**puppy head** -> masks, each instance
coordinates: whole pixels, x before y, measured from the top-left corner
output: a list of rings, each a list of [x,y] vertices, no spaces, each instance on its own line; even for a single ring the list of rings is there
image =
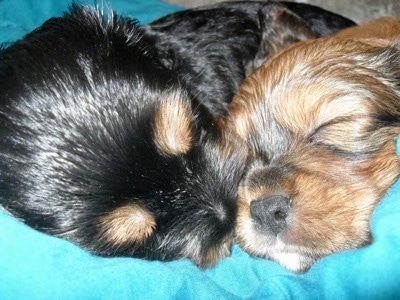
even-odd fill
[[[237,212],[237,187],[243,170],[246,148],[235,147],[234,136],[220,130],[217,123],[209,113],[199,105],[179,83],[177,75],[161,67],[154,50],[154,45],[134,21],[113,16],[106,22],[97,11],[74,7],[72,12],[61,18],[52,19],[21,41],[0,52],[0,84],[2,92],[0,96],[0,176],[1,206],[15,216],[34,228],[69,240],[96,254],[106,256],[128,256],[166,260],[188,258],[200,266],[208,266],[229,253]]]
[[[119,199],[120,203],[108,213],[100,218],[101,238],[112,251],[122,251],[137,256],[170,260],[184,257],[189,258],[199,266],[204,267],[210,266],[229,254],[232,241],[237,211],[237,188],[243,169],[246,152],[246,147],[240,148],[240,141],[235,142],[235,136],[219,129],[216,122],[191,105],[188,94],[175,93],[160,95],[161,100],[156,102],[146,121],[148,125],[135,134],[137,138],[128,153],[135,153],[134,157],[119,158],[118,165],[120,169],[114,172],[119,178],[120,184],[116,188],[124,190],[126,199]]]
[[[400,52],[395,46],[381,47],[352,40],[330,38],[299,43],[284,51],[274,59],[266,63],[245,81],[231,107],[231,126],[247,144],[250,152],[245,173],[240,185],[237,230],[238,241],[245,250],[255,255],[272,259],[294,271],[305,271],[318,259],[331,253],[346,249],[359,247],[370,242],[369,219],[372,211],[390,185],[400,176],[400,165],[395,152],[395,141],[400,131]]]

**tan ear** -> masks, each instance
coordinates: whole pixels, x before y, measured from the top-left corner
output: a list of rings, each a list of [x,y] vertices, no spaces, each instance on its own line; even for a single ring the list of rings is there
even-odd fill
[[[194,117],[188,100],[184,99],[177,95],[173,95],[159,104],[156,110],[155,119],[154,117],[153,138],[156,146],[160,151],[162,153],[168,155],[178,155],[187,153],[191,149],[194,135],[193,130]]]
[[[361,42],[370,45],[374,47],[386,48],[392,46],[400,49],[399,47],[399,43],[394,40],[390,40],[379,38],[362,38],[358,40]]]
[[[379,46],[386,47],[392,45],[394,41],[400,39],[400,18],[386,16],[364,23],[363,24],[345,29],[334,35],[334,37],[357,40],[362,41],[368,44],[375,46]]]
[[[132,204],[130,205],[123,206],[116,209],[101,219],[101,224],[103,231],[104,238],[112,245],[117,246],[141,242],[145,240],[152,235],[156,227],[156,221],[150,212],[145,208],[137,204]]]

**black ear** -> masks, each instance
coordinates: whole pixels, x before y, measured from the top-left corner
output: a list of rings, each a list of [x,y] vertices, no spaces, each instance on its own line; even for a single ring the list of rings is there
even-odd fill
[[[194,136],[194,131],[195,117],[188,99],[185,99],[184,95],[174,94],[170,94],[158,104],[153,124],[153,138],[156,146],[161,153],[165,155],[179,155],[187,153],[192,147]]]
[[[316,38],[315,34],[302,18],[279,3],[268,3],[261,8],[258,12],[258,16],[261,33],[261,39],[260,47],[254,61],[255,68],[256,67],[260,66],[266,58],[276,54],[285,48],[297,42]]]

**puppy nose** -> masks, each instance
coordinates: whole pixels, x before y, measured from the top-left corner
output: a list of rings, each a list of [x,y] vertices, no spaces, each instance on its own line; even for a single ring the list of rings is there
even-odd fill
[[[284,230],[287,224],[287,219],[290,209],[290,199],[284,196],[280,195],[273,195],[260,200],[252,201],[250,205],[250,210],[251,216],[255,224],[256,229],[277,235],[279,233]]]

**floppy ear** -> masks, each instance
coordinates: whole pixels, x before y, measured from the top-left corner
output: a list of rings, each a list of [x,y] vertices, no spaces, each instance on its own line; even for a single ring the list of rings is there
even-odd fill
[[[374,77],[379,80],[400,97],[400,27],[399,25],[398,37],[389,39],[377,37],[367,38],[363,38],[359,40],[362,43],[371,46],[369,52],[365,51],[360,56],[358,63],[374,72]],[[396,103],[398,107],[400,107],[400,103]],[[361,57],[365,54],[365,58]]]
[[[187,100],[182,98],[182,95],[168,95],[166,99],[160,102],[157,107],[153,125],[153,138],[156,146],[161,153],[165,155],[179,155],[187,153],[191,149],[194,138],[194,132],[195,116],[189,103]]]
[[[363,24],[345,29],[334,35],[334,37],[359,42],[367,46],[368,51],[364,51],[360,53],[358,63],[371,70],[375,71],[375,78],[379,80],[399,96],[400,90],[400,18],[387,16],[367,22]],[[396,106],[400,106],[399,102]]]
[[[381,46],[383,39],[369,39],[369,43],[373,42],[374,44],[380,43],[379,49],[380,47],[379,55],[371,58],[371,63],[377,70],[376,78],[382,82],[387,88],[389,92],[380,94],[378,93],[379,97],[377,101],[380,106],[379,111],[384,112],[375,118],[379,119],[383,127],[390,127],[394,126],[398,129],[394,132],[400,135],[400,22],[398,22],[398,36],[396,39],[390,40],[388,45],[385,40],[384,46]]]
[[[387,46],[396,39],[400,38],[400,18],[390,17],[392,16],[386,16],[364,23],[360,25],[347,28],[341,31],[333,36],[336,37],[356,40],[365,41],[376,41],[376,46]]]
[[[381,150],[389,141],[394,141],[400,133],[400,56],[399,41],[381,44],[382,40],[373,38],[355,42],[356,53],[348,54],[347,58],[356,62],[353,66],[354,79],[349,77],[347,81],[351,83],[349,91],[351,98],[346,100],[347,105],[341,105],[344,112],[347,106],[350,110],[340,118],[335,119],[320,128],[314,135],[315,140],[321,139],[329,145],[331,140],[344,151],[371,153]],[[326,112],[326,116],[332,116],[332,110]]]
[[[266,3],[258,12],[258,16],[261,32],[261,36],[262,40],[257,54],[254,60],[254,66],[256,67],[260,66],[267,57],[270,57],[276,54],[285,48],[297,42],[316,38],[315,34],[302,18],[279,3]]]

